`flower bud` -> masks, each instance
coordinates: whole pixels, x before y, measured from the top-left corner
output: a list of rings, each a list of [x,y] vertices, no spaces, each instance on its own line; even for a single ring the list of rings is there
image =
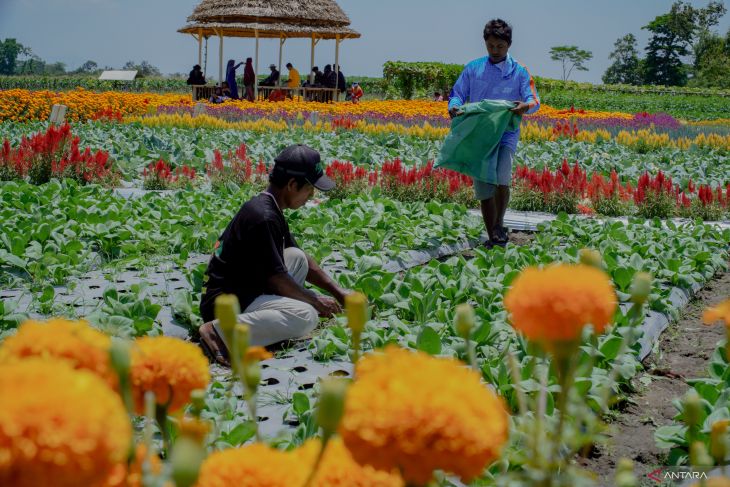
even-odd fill
[[[197,442],[194,439],[183,436],[176,441],[171,455],[170,461],[172,468],[172,478],[176,487],[192,487],[197,481],[200,469],[206,455],[204,448]]]
[[[708,466],[712,466],[713,462],[712,458],[708,454],[706,447],[704,443],[700,441],[694,441],[690,446],[690,465],[696,467]]]
[[[653,278],[649,273],[643,272],[637,272],[634,276],[630,289],[631,299],[632,302],[638,304],[644,304],[647,300],[651,292]]]
[[[727,455],[728,443],[727,434],[730,421],[726,419],[720,420],[713,423],[711,428],[710,447],[710,453],[718,465],[723,465]]]
[[[322,428],[324,435],[331,435],[335,433],[342,417],[344,410],[345,397],[349,383],[348,379],[336,378],[329,378],[321,382],[319,400],[317,405],[316,418],[318,425]]]
[[[232,347],[234,339],[234,331],[240,309],[238,300],[235,295],[227,294],[222,294],[216,298],[214,306],[214,314],[224,335],[227,346]]]
[[[243,378],[250,393],[253,394],[257,391],[259,384],[261,380],[261,368],[257,362],[252,362],[254,363],[245,364],[243,368]]]
[[[454,323],[455,330],[460,337],[466,340],[471,336],[471,332],[475,325],[475,315],[474,310],[471,305],[464,303],[457,306]]]
[[[192,408],[192,412],[195,416],[199,416],[202,411],[205,407],[205,400],[206,394],[205,390],[201,389],[196,389],[190,392],[190,400]]]
[[[615,483],[616,487],[638,487],[639,483],[634,473],[634,466],[632,461],[627,458],[621,458],[617,466],[617,472],[615,478]]]
[[[353,335],[359,336],[363,330],[368,318],[367,301],[366,296],[362,293],[356,292],[345,295],[345,306],[348,325],[352,331]]]
[[[700,398],[694,389],[690,389],[686,394],[683,401],[683,407],[684,405],[683,414],[685,423],[690,427],[696,427],[700,425],[702,410],[702,406]]]
[[[601,254],[597,250],[586,248],[584,248],[579,251],[579,262],[582,264],[594,267],[599,269],[603,269],[603,262]]]
[[[233,349],[235,352],[235,361],[243,361],[249,346],[250,334],[250,327],[246,324],[237,323],[234,327],[234,338]]]
[[[130,350],[131,345],[129,341],[118,339],[113,339],[109,350],[110,364],[119,377],[126,377],[129,375],[131,367]]]

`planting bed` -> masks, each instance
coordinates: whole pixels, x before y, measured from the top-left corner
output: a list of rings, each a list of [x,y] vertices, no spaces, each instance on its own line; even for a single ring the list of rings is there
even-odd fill
[[[272,446],[295,450],[319,433],[316,406],[327,391],[322,378],[359,376],[350,362],[360,350],[367,355],[391,345],[472,366],[478,389],[486,382],[512,416],[503,451],[477,471],[471,485],[508,485],[512,476],[536,474],[535,459],[566,455],[565,476],[578,464],[588,467],[592,483],[609,486],[620,456],[635,460],[639,477],[652,466],[688,464],[689,438],[709,445],[714,422],[730,418],[730,373],[718,330],[699,327],[699,314],[703,307],[717,305],[728,293],[730,170],[728,130],[719,122],[707,129],[663,114],[621,114],[545,108],[525,131],[516,158],[512,204],[504,223],[515,232],[508,247],[485,250],[483,224],[466,177],[432,167],[448,124],[439,104],[382,101],[347,111],[339,104],[315,114],[305,105],[282,104],[287,109],[208,108],[209,117],[195,119],[180,114],[193,108],[170,97],[145,102],[130,94],[127,115],[93,104],[93,120],[55,129],[35,120],[0,122],[0,177],[0,236],[0,348],[25,318],[82,317],[111,337],[136,340],[132,354],[145,337],[162,335],[196,342],[201,321],[198,308],[206,262],[217,238],[243,202],[265,187],[268,165],[284,146],[301,141],[320,151],[338,190],[286,215],[296,240],[345,288],[363,292],[371,311],[368,320],[352,311],[324,322],[310,336],[279,346],[270,359],[260,350],[260,377],[232,379],[230,370],[211,365],[206,397],[191,408],[214,426],[203,443],[209,452],[254,442],[257,432]],[[583,331],[558,345],[572,348],[572,385],[567,388],[564,357],[517,326],[509,295],[534,268],[587,270],[576,262],[592,263],[601,279],[582,281],[572,296],[551,297],[595,313],[601,302],[584,302],[602,278],[618,303],[609,328],[595,335]],[[689,431],[668,404],[687,390],[687,381],[703,400],[702,429]],[[570,279],[534,287],[525,304],[577,284]],[[399,426],[429,407],[449,408],[436,394],[411,407]],[[73,116],[83,120],[96,97],[83,93]],[[474,307],[473,327],[463,333],[463,303]],[[607,445],[600,445],[603,418],[612,424]],[[399,389],[419,398],[415,376]],[[439,485],[464,485],[458,478],[437,474]],[[442,410],[433,409],[422,428],[437,425]],[[150,445],[167,449],[164,426]],[[367,412],[381,424],[389,420],[376,408]],[[150,103],[160,116],[141,117]],[[562,479],[563,485],[579,485],[576,476]],[[386,375],[396,378],[411,371],[396,369]],[[549,331],[556,334],[566,323],[555,322]],[[259,390],[250,403],[251,380]],[[380,384],[373,399],[389,389]],[[536,407],[525,412],[525,399]]]

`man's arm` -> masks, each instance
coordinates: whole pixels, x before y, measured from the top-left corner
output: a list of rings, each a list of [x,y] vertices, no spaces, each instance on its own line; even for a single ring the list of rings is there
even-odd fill
[[[470,78],[468,64],[462,72],[453,87],[449,99],[448,107],[449,113],[452,118],[458,113],[460,107],[469,99],[470,89]]]
[[[325,272],[311,256],[307,254],[307,258],[309,270],[306,277],[306,281],[329,293],[342,305],[344,305],[344,298],[347,293],[334,282],[327,272]]]
[[[321,296],[301,286],[287,273],[277,273],[268,278],[267,282],[269,291],[273,294],[304,302],[314,307],[320,315],[328,317],[341,311],[341,307],[329,297],[325,296]]]
[[[523,76],[521,77],[520,92],[523,102],[527,104],[527,108],[524,113],[531,114],[539,110],[540,104],[539,96],[536,89],[534,80],[527,69],[528,68],[524,68]]]

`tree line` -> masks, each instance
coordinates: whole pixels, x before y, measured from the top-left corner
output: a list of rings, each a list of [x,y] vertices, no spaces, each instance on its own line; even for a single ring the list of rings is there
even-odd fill
[[[118,69],[110,66],[101,67],[94,60],[88,60],[76,69],[68,70],[66,64],[62,62],[50,63],[45,61],[33,53],[31,48],[25,46],[12,37],[0,41],[0,75],[41,75],[46,76],[69,75],[98,75],[105,70]],[[126,62],[121,68],[122,70],[138,70],[138,77],[158,77],[162,76],[159,68],[144,60],[138,63],[131,61]]]
[[[608,58],[613,61],[601,78],[605,84],[684,86],[730,88],[730,30],[723,36],[713,30],[727,11],[723,1],[713,0],[705,8],[696,8],[685,1],[674,1],[669,12],[658,16],[642,28],[651,34],[645,49],[645,57],[640,57],[635,35],[629,32],[614,43],[614,49]],[[562,63],[563,79],[567,80],[574,70],[587,71],[586,63],[592,59],[592,53],[574,46],[556,46],[550,49],[551,59]]]

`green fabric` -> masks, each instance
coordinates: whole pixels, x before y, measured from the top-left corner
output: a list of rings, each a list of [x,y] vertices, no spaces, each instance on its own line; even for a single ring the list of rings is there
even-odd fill
[[[485,100],[480,102],[466,104],[461,107],[463,114],[456,117],[452,120],[451,129],[442,146],[439,158],[435,166],[450,169],[467,175],[475,179],[497,185],[497,175],[496,170],[499,147],[504,131],[518,131],[522,116],[516,115],[509,110],[515,107],[513,102],[502,100]]]

